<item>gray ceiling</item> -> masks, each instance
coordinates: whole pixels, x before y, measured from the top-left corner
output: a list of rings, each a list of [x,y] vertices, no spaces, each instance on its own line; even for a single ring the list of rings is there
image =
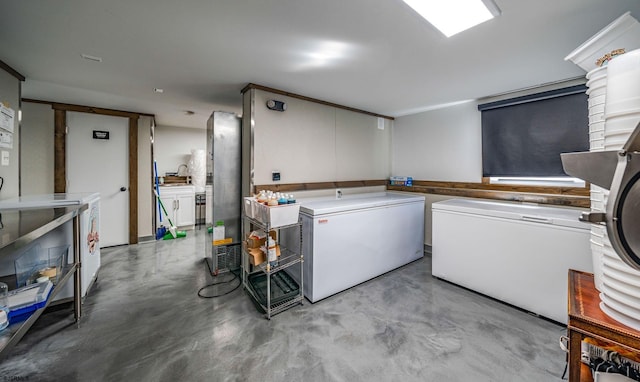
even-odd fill
[[[241,89],[248,83],[254,83],[390,116],[401,116],[443,104],[482,97],[585,75],[583,70],[563,58],[588,38],[626,11],[640,18],[640,0],[494,0],[503,13],[497,18],[447,39],[400,0],[24,0],[0,0],[3,17],[0,26],[0,59],[24,75],[23,97],[155,114],[157,124],[204,128],[209,114],[214,110],[241,111]],[[103,57],[102,63],[84,60],[81,54]],[[329,52],[322,57],[317,50],[329,47]],[[164,88],[164,94],[153,93],[154,88]],[[195,111],[193,116],[184,115],[186,110]]]

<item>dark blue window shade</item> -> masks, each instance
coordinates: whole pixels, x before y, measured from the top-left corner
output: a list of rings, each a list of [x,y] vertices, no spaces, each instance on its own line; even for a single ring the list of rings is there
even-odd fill
[[[571,87],[477,106],[481,112],[483,172],[483,177],[498,176],[538,177],[567,176],[563,171],[560,154],[566,152],[589,151],[588,104],[585,85]]]

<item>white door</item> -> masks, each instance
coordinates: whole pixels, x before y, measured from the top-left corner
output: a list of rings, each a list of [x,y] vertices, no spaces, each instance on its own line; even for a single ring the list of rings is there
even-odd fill
[[[67,124],[68,130],[66,142],[67,193],[90,192],[99,192],[101,199],[100,224],[100,247],[128,244],[129,240],[129,200],[128,183],[129,163],[128,136],[129,122],[128,118],[72,112],[67,112]],[[108,132],[108,139],[94,139],[94,130],[96,135],[106,138],[104,132]]]

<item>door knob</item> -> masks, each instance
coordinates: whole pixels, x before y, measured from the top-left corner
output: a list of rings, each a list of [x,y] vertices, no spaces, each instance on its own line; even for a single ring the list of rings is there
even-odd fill
[[[120,191],[123,192],[127,190],[127,188],[123,186],[123,187],[120,188]]]

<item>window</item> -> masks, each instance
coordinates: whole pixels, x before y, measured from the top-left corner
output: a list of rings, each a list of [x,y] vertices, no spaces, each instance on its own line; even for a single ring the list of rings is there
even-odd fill
[[[525,178],[568,177],[563,171],[560,154],[567,152],[589,151],[588,102],[584,84],[561,89],[479,105],[477,110],[481,110],[483,173],[484,177],[512,177]]]

